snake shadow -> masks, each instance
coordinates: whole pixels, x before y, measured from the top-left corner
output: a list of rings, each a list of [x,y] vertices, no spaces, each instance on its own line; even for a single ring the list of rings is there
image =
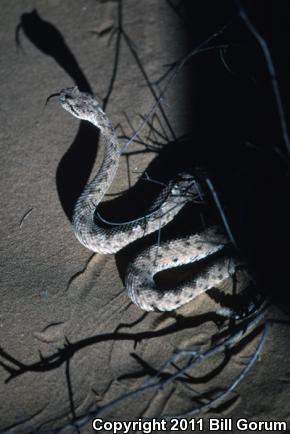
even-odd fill
[[[59,163],[56,172],[56,182],[59,198],[64,211],[68,218],[71,220],[74,206],[78,198],[87,182],[95,161],[97,153],[99,136],[98,130],[87,122],[81,121],[76,135],[72,144]],[[22,31],[29,40],[44,54],[53,58],[58,65],[63,69],[79,89],[85,92],[92,93],[91,87],[72,52],[66,43],[60,31],[51,23],[42,19],[37,10],[31,12],[22,14],[19,23],[16,28],[15,37],[17,46],[21,46],[20,41],[20,32]],[[58,91],[61,89],[54,89],[53,92]]]

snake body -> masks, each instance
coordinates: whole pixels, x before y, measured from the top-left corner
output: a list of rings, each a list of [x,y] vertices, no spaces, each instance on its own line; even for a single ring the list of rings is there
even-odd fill
[[[79,119],[88,121],[99,128],[105,140],[105,149],[104,156],[101,166],[93,180],[87,184],[77,202],[74,210],[72,222],[77,239],[86,247],[95,252],[103,254],[110,254],[115,253],[130,243],[159,229],[171,221],[184,206],[189,201],[197,194],[196,183],[192,176],[182,174],[178,180],[169,184],[160,194],[146,216],[135,221],[115,226],[105,226],[96,220],[95,213],[97,207],[113,182],[119,163],[121,152],[115,132],[108,117],[93,95],[79,91],[77,87],[61,90],[60,95],[60,102],[63,108]],[[234,269],[237,264],[225,256],[215,260],[213,264],[202,267],[202,271],[197,273],[195,277],[171,289],[163,289],[157,286],[154,280],[154,275],[163,270],[203,260],[211,257],[216,253],[223,250],[228,242],[227,236],[217,227],[210,227],[199,234],[195,234],[186,238],[172,240],[159,246],[154,245],[139,253],[128,267],[125,283],[126,288],[130,297],[135,304],[146,311],[167,311],[176,309],[207,290],[222,283]]]

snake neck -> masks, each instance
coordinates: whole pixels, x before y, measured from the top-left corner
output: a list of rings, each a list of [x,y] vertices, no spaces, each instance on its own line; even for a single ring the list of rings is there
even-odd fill
[[[84,190],[78,200],[75,206],[72,222],[74,227],[75,234],[79,241],[86,247],[93,251],[99,251],[95,241],[95,236],[98,229],[94,221],[94,214],[97,207],[110,187],[116,174],[118,168],[120,156],[120,151],[116,135],[114,130],[105,114],[101,109],[88,120],[93,124],[100,129],[102,134],[105,138],[105,144],[104,157],[101,166],[93,180],[87,184]]]

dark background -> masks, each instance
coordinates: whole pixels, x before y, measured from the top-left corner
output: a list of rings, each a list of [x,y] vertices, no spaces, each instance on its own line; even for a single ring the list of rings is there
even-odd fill
[[[194,128],[194,140],[198,142],[199,157],[207,169],[221,202],[226,217],[238,247],[247,259],[259,282],[262,290],[269,293],[284,306],[289,306],[289,224],[290,220],[289,201],[289,153],[282,133],[281,122],[273,89],[273,78],[270,74],[268,61],[274,66],[286,122],[288,128],[290,95],[289,90],[289,55],[290,25],[289,2],[245,1],[241,4],[233,1],[214,2],[210,1],[196,2],[186,1],[179,10],[183,16],[188,35],[188,41],[203,41],[209,35],[221,28],[223,24],[232,20],[231,24],[214,43],[229,45],[223,52],[217,50],[215,54],[210,51],[192,59],[199,83],[192,96],[198,109],[191,118]],[[242,18],[237,16],[240,10],[244,12],[256,33],[255,35]],[[262,38],[271,56],[266,58],[257,38]]]

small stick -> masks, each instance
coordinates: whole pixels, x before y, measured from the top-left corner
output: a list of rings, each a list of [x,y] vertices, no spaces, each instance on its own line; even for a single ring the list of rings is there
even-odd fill
[[[23,216],[20,221],[19,226],[20,227],[22,227],[22,225],[25,220],[32,211],[33,209],[33,207],[29,209]]]

